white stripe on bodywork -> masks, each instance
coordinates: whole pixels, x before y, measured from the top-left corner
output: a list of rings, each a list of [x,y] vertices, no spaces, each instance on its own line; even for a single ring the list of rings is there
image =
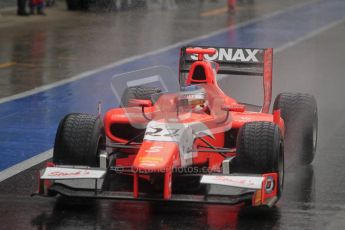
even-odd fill
[[[154,121],[150,121],[147,126],[144,138],[144,140],[153,141],[158,141],[175,142],[178,144],[181,163],[182,167],[184,167],[192,164],[192,160],[195,156],[192,151],[193,149],[193,145],[195,137],[193,128],[190,125],[190,123],[185,124],[181,123],[166,123]]]
[[[184,132],[187,129],[191,129],[193,134],[193,139],[196,137],[209,136],[214,139],[216,139],[211,131],[206,125],[201,122],[179,123],[168,123],[156,121],[150,121],[147,126],[144,139],[152,141],[167,141],[180,142]],[[220,130],[224,133],[224,128]],[[157,132],[159,128],[160,132]]]

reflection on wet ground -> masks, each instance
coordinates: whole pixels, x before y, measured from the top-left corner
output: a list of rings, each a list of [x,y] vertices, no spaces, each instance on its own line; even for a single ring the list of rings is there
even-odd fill
[[[240,204],[234,206],[224,205],[216,205],[165,203],[136,202],[107,200],[94,200],[74,199],[61,197],[57,198],[46,198],[36,197],[32,198],[28,196],[32,187],[28,188],[24,181],[25,175],[31,174],[34,178],[35,170],[24,173],[2,183],[0,188],[3,195],[0,196],[1,207],[7,207],[0,209],[0,219],[6,226],[16,229],[53,229],[57,228],[70,229],[138,229],[139,225],[141,229],[271,229],[306,229],[323,228],[328,224],[331,217],[338,212],[345,211],[345,206],[333,203],[323,203],[321,199],[316,199],[316,187],[313,166],[298,167],[286,173],[284,194],[277,206],[271,209],[246,207]],[[16,184],[27,196],[19,196],[15,199],[8,199],[12,184]]]
[[[315,202],[315,186],[314,171],[312,166],[308,166],[287,173],[283,198],[274,209],[245,207],[241,204],[233,206],[223,205],[213,205],[136,202],[105,200],[90,200],[61,198],[36,198],[22,197],[14,201],[6,201],[5,197],[1,197],[2,203],[7,202],[7,211],[1,211],[1,220],[9,223],[12,228],[22,228],[29,222],[28,228],[45,229],[57,228],[72,229],[83,229],[87,228],[98,229],[138,229],[139,225],[141,229],[258,229],[283,229],[287,228],[312,229],[318,226],[322,228],[327,224],[327,220],[331,215],[344,209],[340,206]],[[20,210],[14,218],[13,214],[20,205]]]

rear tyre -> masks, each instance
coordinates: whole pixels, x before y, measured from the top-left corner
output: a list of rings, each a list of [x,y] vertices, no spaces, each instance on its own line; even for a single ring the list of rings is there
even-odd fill
[[[157,100],[159,96],[162,91],[160,88],[154,87],[147,87],[137,86],[135,87],[130,87],[125,90],[121,99],[122,107],[128,107],[129,105],[129,101],[133,99],[150,100],[154,104]]]
[[[54,146],[53,161],[55,164],[66,165],[82,165],[94,167],[99,167],[99,160],[98,158],[100,150],[104,149],[105,137],[102,120],[96,116],[85,114],[76,114],[68,114],[60,123],[57,132]]]
[[[250,122],[243,125],[240,129],[237,138],[237,155],[235,159],[235,172],[240,173],[255,174],[274,173],[278,173],[278,198],[280,197],[283,190],[284,178],[284,142],[279,128],[276,124],[269,122]]]
[[[285,124],[285,144],[288,155],[293,155],[297,156],[297,161],[299,164],[306,165],[310,164],[313,160],[316,152],[317,142],[318,123],[317,104],[315,98],[311,94],[293,93],[281,93],[276,98],[274,104],[274,110],[279,109],[281,110],[281,116],[284,120]]]

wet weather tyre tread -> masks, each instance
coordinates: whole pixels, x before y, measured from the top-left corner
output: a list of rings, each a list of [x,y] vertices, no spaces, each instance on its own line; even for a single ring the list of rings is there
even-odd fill
[[[274,172],[278,172],[279,168],[279,160],[283,160],[280,155],[282,150],[280,145],[283,145],[283,141],[279,127],[273,123],[269,122],[249,122],[242,126],[240,130],[237,137],[237,148],[236,167],[236,171],[242,173],[249,173],[260,174]]]
[[[96,116],[76,113],[67,115],[60,123],[57,132],[55,140],[53,156],[53,161],[55,164],[70,165],[79,165],[95,167],[99,166],[98,152],[103,145],[105,140],[104,130],[102,120]]]
[[[138,86],[136,87],[131,87],[127,88],[123,94],[121,101],[123,107],[127,107],[129,105],[129,101],[132,99],[151,100],[153,104],[156,101],[154,97],[154,95],[158,95],[163,91],[159,88],[155,87],[144,87]]]
[[[317,129],[318,123],[317,104],[315,98],[311,94],[295,93],[280,93],[275,100],[273,108],[274,110],[279,109],[281,110],[281,117],[283,118],[285,125],[285,145],[287,154],[297,156],[297,161],[299,164],[306,165],[310,164],[313,160],[316,152],[317,138]]]
[[[237,136],[237,155],[235,159],[234,172],[236,173],[255,174],[278,173],[278,186],[277,195],[279,199],[283,191],[284,183],[284,141],[279,127],[275,124],[271,122],[250,122],[245,124],[241,127]]]

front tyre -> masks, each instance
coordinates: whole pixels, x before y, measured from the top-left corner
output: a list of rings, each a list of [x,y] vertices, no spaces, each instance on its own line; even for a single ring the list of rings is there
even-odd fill
[[[55,140],[53,156],[53,163],[60,165],[79,165],[95,167],[99,167],[99,153],[101,149],[104,149],[105,143],[105,135],[102,120],[97,116],[76,113],[74,114],[70,114],[64,117],[60,123],[58,128]]]
[[[278,173],[278,199],[281,195],[283,190],[284,178],[284,142],[279,127],[275,124],[271,122],[250,122],[243,125],[240,129],[237,138],[237,155],[235,159],[235,172],[239,173],[254,174]]]

